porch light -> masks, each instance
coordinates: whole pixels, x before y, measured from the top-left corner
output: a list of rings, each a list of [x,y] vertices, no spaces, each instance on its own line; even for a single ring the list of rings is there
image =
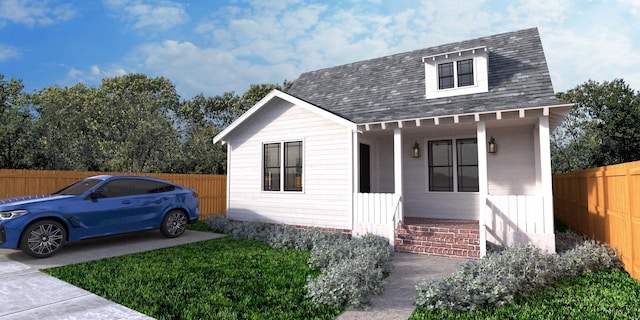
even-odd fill
[[[495,140],[493,136],[492,135],[488,143],[488,153],[496,153],[496,145]]]
[[[420,156],[420,149],[417,140],[412,148],[412,158],[419,158]]]

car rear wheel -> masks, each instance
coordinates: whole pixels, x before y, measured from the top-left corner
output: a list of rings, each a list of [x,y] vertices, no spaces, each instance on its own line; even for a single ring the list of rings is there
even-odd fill
[[[179,210],[172,210],[165,216],[162,222],[160,230],[164,236],[171,238],[177,237],[184,233],[188,222],[187,219],[187,215],[183,211]]]
[[[40,220],[28,226],[23,233],[20,240],[20,249],[26,254],[38,258],[45,258],[54,254],[63,247],[66,237],[66,231],[60,223],[52,220]]]

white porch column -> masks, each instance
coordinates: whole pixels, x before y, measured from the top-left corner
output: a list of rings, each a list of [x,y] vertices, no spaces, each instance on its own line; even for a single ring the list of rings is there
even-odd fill
[[[549,119],[548,116],[541,116],[538,121],[538,129],[540,154],[539,159],[535,160],[540,162],[540,171],[541,193],[543,197],[544,233],[549,234],[554,234],[553,209],[552,171],[551,168],[550,141]],[[554,250],[555,248],[555,240],[554,242]]]
[[[403,172],[402,167],[403,163],[402,140],[402,130],[397,127],[394,131],[394,193],[401,197],[401,204],[402,204],[399,208],[399,218],[403,220],[403,204],[404,202],[402,184],[403,186]]]
[[[359,185],[359,165],[359,145],[358,132],[353,130],[350,134],[351,144],[352,142],[351,152],[352,162],[353,160],[352,167],[351,183],[352,185],[352,199],[351,214],[350,229],[353,230],[354,228],[354,224],[355,216],[358,211],[357,206],[357,194],[360,190]]]
[[[487,161],[487,149],[486,126],[485,121],[479,121],[477,124],[477,138],[478,160],[479,197],[479,225],[480,257],[486,256],[486,215],[487,209],[488,184]]]

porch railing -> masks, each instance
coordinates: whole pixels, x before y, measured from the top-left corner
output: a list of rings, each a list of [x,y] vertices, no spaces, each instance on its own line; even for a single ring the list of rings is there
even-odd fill
[[[371,233],[388,238],[392,246],[395,241],[395,229],[403,219],[401,200],[401,196],[397,194],[387,193],[358,193],[354,195],[354,226],[352,231],[354,235],[362,235],[367,233]]]
[[[487,200],[488,213],[487,211],[484,216],[484,222],[481,218],[481,228],[483,221],[487,232],[486,236],[488,241],[503,245],[511,245],[517,242],[533,244],[543,249],[551,252],[555,252],[555,239],[553,225],[552,215],[544,213],[544,197],[532,195],[488,195]]]

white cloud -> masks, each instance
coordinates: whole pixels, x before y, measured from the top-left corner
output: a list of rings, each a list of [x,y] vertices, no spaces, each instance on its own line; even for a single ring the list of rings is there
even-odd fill
[[[392,3],[372,1],[328,2],[293,0],[273,1],[239,0],[206,15],[210,16],[192,27],[192,33],[180,38],[142,45],[132,55],[137,63],[136,68],[172,79],[184,99],[201,92],[211,96],[227,91],[243,92],[252,83],[278,83],[285,79],[293,80],[302,72],[371,58],[499,33],[534,27],[539,28],[556,91],[563,91],[591,78],[605,80],[622,77],[629,83],[640,85],[640,66],[632,54],[640,49],[634,30],[640,29],[640,21],[619,18],[621,14],[631,15],[640,1],[620,0],[613,3],[594,2],[578,3],[561,0],[476,1],[465,2],[465,9],[460,11],[460,4],[449,0],[397,0]],[[128,2],[111,0],[121,7]],[[623,29],[632,20],[633,28]]]
[[[19,57],[20,55],[19,51],[15,48],[7,45],[0,44],[0,62],[7,61],[14,58]]]
[[[105,68],[101,68],[97,65],[91,65],[88,69],[84,70],[72,67],[70,67],[67,73],[68,81],[69,84],[73,84],[79,82],[84,83],[89,85],[93,84],[100,83],[102,79],[107,78],[126,75],[127,73],[124,69],[119,66],[115,65],[109,66]]]
[[[188,16],[183,5],[177,2],[163,1],[156,2],[139,0],[133,1],[111,0],[105,0],[105,4],[109,9],[121,19],[129,23],[133,29],[157,30],[162,31],[167,30],[184,23],[189,20]]]
[[[235,56],[229,51],[213,48],[200,48],[189,42],[180,42],[169,40],[161,43],[151,43],[140,46],[132,56],[145,58],[139,62],[142,69],[151,70],[157,75],[166,77],[170,79],[184,98],[190,98],[197,94],[213,95],[231,91],[240,94],[247,90],[250,84],[281,82],[287,74],[297,74],[290,64],[271,64],[266,66],[254,65]],[[281,79],[276,81],[272,79]]]
[[[26,25],[32,27],[36,25],[40,25],[45,26],[72,19],[76,15],[76,11],[68,4],[54,6],[50,5],[48,1],[24,0],[4,0],[0,2],[0,26],[4,25],[8,21],[13,23]]]

